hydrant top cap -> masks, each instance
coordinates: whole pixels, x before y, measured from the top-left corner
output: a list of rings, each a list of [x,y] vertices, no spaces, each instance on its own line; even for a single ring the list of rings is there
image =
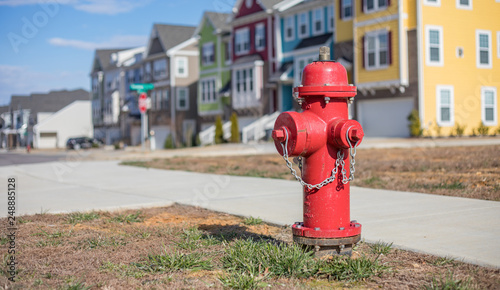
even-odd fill
[[[306,66],[303,71],[302,82],[303,86],[348,86],[347,72],[344,67],[340,64],[336,62],[328,61],[316,61]]]

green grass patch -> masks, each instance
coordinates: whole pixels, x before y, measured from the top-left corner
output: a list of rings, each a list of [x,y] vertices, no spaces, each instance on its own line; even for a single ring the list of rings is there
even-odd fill
[[[67,223],[74,224],[90,221],[95,220],[100,218],[100,217],[99,213],[95,212],[88,212],[84,213],[80,212],[75,212],[69,214],[66,219]]]
[[[393,243],[387,243],[380,241],[379,242],[372,244],[369,245],[370,248],[372,253],[376,255],[385,255],[389,254],[392,248]]]
[[[445,277],[441,276],[438,278],[434,277],[429,285],[425,285],[423,289],[432,290],[463,290],[472,289],[472,284],[470,279],[458,279],[454,277],[453,273],[449,272]]]
[[[133,166],[145,168],[149,169],[150,167],[146,161],[124,161],[120,163],[120,165],[131,166]]]
[[[448,182],[443,182],[436,184],[426,184],[416,183],[410,184],[410,188],[431,190],[430,191],[442,189],[449,190],[461,190],[466,189],[467,186],[462,183],[463,182],[459,182],[455,181],[457,182],[453,182],[447,183]]]
[[[260,281],[265,277],[255,277],[251,274],[238,272],[229,272],[231,273],[226,273],[219,275],[218,279],[225,288],[236,289],[250,289],[263,288],[269,285],[266,283]]]
[[[387,270],[386,266],[380,264],[377,259],[372,259],[363,256],[355,259],[352,259],[348,257],[340,256],[335,256],[332,260],[323,262],[319,261],[320,266],[316,276],[321,277],[328,278],[329,280],[348,281],[348,282],[361,281],[376,275],[380,275]]]
[[[258,217],[256,218],[255,218],[251,216],[249,217],[244,219],[243,222],[246,225],[258,225],[263,223],[262,219]]]
[[[165,249],[163,254],[157,255],[148,255],[147,259],[144,261],[132,264],[142,271],[155,273],[156,272],[168,272],[187,269],[192,270],[209,270],[213,268],[211,259],[205,254],[197,252],[194,252],[186,254],[178,251],[169,252]]]
[[[385,183],[384,182],[381,178],[374,176],[373,177],[367,178],[362,180],[362,183],[367,186],[381,186]]]
[[[136,279],[140,279],[148,274],[143,271],[139,270],[136,266],[123,264],[117,264],[107,261],[109,262],[105,262],[101,265],[100,270],[106,272],[112,272],[116,274],[117,276],[122,277],[132,277]]]
[[[428,262],[428,263],[436,266],[440,266],[453,265],[453,266],[457,264],[454,258],[450,257],[439,257],[433,260]]]
[[[141,216],[142,212],[140,211],[135,212],[137,213],[131,214],[121,214],[117,216],[111,218],[112,223],[113,222],[122,223],[126,223],[128,224],[141,222],[143,221],[143,217]]]

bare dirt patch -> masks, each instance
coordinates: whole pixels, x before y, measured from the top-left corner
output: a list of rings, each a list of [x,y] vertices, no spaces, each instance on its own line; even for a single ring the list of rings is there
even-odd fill
[[[280,244],[291,248],[291,231],[289,227],[279,227],[263,223],[251,225],[243,218],[187,206],[176,205],[169,207],[145,209],[140,211],[108,212],[97,212],[75,215],[56,215],[40,214],[18,218],[19,231],[16,241],[18,268],[15,283],[9,282],[5,267],[7,239],[4,233],[0,237],[4,261],[0,278],[0,285],[5,289],[119,289],[142,288],[175,289],[224,288],[248,278],[244,271],[241,275],[232,268],[233,260],[227,265],[228,249],[242,241],[249,241],[250,245],[257,243]],[[376,262],[378,271],[356,281],[334,278],[324,269],[315,269],[316,273],[307,277],[296,275],[272,276],[272,270],[262,269],[257,264],[258,274],[250,279],[252,287],[269,287],[281,289],[328,288],[346,287],[365,288],[403,289],[418,288],[446,283],[474,289],[500,289],[500,270],[481,267],[452,260],[395,249],[390,249],[389,245],[360,243],[353,253],[353,263]],[[245,288],[244,284],[237,284],[239,288]],[[1,219],[3,225],[7,220]]]
[[[356,157],[356,177],[352,184],[356,186],[394,190],[426,193],[453,196],[500,201],[500,146],[478,146],[476,147],[445,147],[401,149],[358,149]],[[209,173],[285,179],[294,179],[285,165],[282,157],[277,154],[266,155],[219,157],[178,157],[166,159],[155,159],[151,161],[142,161],[124,162],[124,164],[155,168],[174,170],[182,170]]]

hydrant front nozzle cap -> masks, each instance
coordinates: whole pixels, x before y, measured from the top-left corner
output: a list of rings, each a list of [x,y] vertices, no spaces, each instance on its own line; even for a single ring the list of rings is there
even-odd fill
[[[272,131],[272,138],[277,141],[280,142],[284,141],[285,139],[285,133],[283,129],[277,129]]]
[[[329,61],[330,59],[330,48],[326,46],[321,46],[323,47],[320,47],[319,57],[319,61]]]

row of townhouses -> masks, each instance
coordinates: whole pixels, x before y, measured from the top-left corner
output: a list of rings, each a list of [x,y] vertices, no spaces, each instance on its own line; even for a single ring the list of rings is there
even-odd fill
[[[303,67],[318,59],[319,46],[329,46],[334,60],[347,67],[348,80],[359,88],[356,100],[350,107],[350,115],[361,123],[368,137],[409,137],[407,118],[412,110],[417,110],[424,131],[431,136],[453,134],[456,126],[465,127],[465,135],[470,135],[481,124],[494,128],[498,126],[500,70],[500,1],[494,0],[237,0],[231,13],[205,12],[197,27],[154,24],[145,47],[129,49],[96,51],[91,74],[93,116],[95,136],[109,143],[124,139],[134,145],[141,142],[137,92],[128,90],[131,83],[153,83],[155,88],[148,93],[151,100],[148,129],[155,132],[157,147],[162,147],[166,138],[171,135],[175,143],[191,143],[198,135],[203,144],[213,141],[215,117],[221,116],[226,122],[232,113],[237,113],[243,142],[264,138],[279,112],[299,109],[292,96],[292,88],[300,84]],[[226,139],[230,131],[227,122],[224,126]]]

